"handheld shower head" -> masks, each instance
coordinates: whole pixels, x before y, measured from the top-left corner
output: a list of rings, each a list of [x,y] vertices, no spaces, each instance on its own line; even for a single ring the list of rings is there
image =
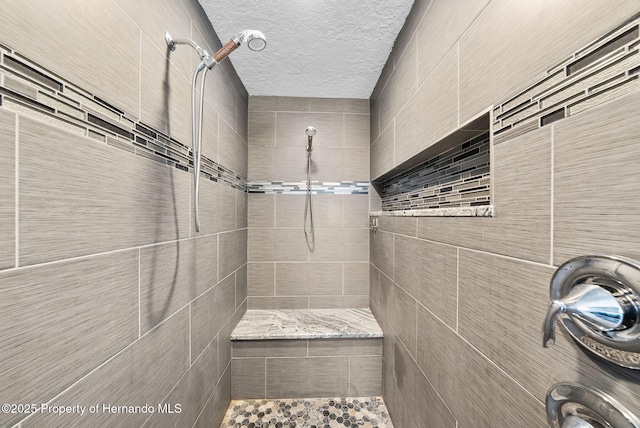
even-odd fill
[[[306,135],[308,136],[307,151],[310,152],[312,151],[312,142],[313,136],[315,136],[317,131],[316,130],[313,126],[308,126],[305,131]]]
[[[257,30],[245,30],[236,37],[236,39],[240,39],[237,44],[247,43],[248,48],[254,51],[259,51],[263,50],[266,46],[266,38],[263,33]]]
[[[217,64],[223,60],[238,47],[245,42],[251,50],[256,51],[263,50],[266,46],[266,38],[262,32],[255,30],[245,30],[237,35],[236,37],[228,42],[212,56]]]

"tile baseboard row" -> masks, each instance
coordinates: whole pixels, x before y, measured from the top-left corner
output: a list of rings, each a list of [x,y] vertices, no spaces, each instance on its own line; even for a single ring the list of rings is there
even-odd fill
[[[640,13],[612,31],[578,51],[547,71],[545,76],[522,91],[508,98],[493,109],[493,142],[497,144],[547,125],[631,92],[640,89]]]
[[[0,106],[17,113],[43,121],[78,135],[84,136],[122,150],[147,158],[188,173],[193,173],[193,156],[191,148],[146,124],[115,106],[56,75],[7,46],[0,45]],[[202,155],[202,176],[209,180],[221,183],[246,192],[247,179],[232,170]]]

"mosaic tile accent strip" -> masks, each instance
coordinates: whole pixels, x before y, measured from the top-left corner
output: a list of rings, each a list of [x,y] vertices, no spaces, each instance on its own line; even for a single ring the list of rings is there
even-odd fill
[[[503,102],[493,110],[493,128],[494,144],[498,144],[507,140],[547,125],[633,91],[640,89],[640,81],[638,74],[640,67],[640,18],[638,14],[631,20],[582,49],[547,71],[544,77],[526,89]]]
[[[247,192],[261,194],[306,194],[307,181],[297,182],[271,181],[247,182]],[[369,182],[354,182],[350,181],[332,182],[324,182],[312,181],[312,194],[368,194],[369,186]]]
[[[372,428],[394,428],[382,397],[357,397],[355,398],[311,399],[246,400],[235,400],[231,402],[220,428],[343,428],[347,427]]]
[[[469,207],[490,205],[490,142],[488,132],[445,152],[395,177],[389,179],[381,183],[382,211],[395,211],[437,209],[456,207]]]
[[[83,135],[128,152],[145,157],[185,172],[193,172],[193,155],[190,147],[164,134],[111,104],[63,79],[9,48],[0,45],[0,106],[26,116],[41,120],[79,135]],[[234,188],[246,191],[246,179],[233,171],[203,156],[201,173],[204,179],[224,183]]]

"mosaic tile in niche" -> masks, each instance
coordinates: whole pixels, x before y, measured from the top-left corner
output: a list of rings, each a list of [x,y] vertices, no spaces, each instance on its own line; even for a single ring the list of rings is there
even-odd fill
[[[382,211],[437,209],[445,207],[466,207],[490,204],[489,191],[489,165],[490,159],[489,152],[490,148],[489,135],[485,133],[461,144],[444,153],[433,158],[399,175],[381,183]]]

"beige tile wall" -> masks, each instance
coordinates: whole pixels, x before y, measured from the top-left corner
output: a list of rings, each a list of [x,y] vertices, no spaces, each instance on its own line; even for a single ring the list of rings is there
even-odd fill
[[[86,132],[6,102],[0,108],[0,264],[0,322],[2,402],[62,405],[182,405],[180,414],[118,414],[101,411],[92,414],[59,416],[51,414],[0,414],[0,427],[117,426],[124,427],[215,426],[221,421],[231,397],[231,331],[247,308],[247,194],[221,182],[203,181],[201,188],[201,232],[197,235],[192,224],[193,175],[120,149],[114,137],[109,145],[82,134]],[[0,50],[6,47],[66,81],[96,96],[190,147],[190,79],[198,57],[184,45],[168,56],[163,32],[170,31],[175,37],[192,37],[213,52],[220,44],[196,0],[127,2],[108,0],[96,7],[80,1],[53,1],[45,7],[3,4],[0,22]],[[205,156],[247,177],[248,94],[230,63],[222,63],[207,79],[203,143]],[[35,93],[35,86],[19,81],[0,70],[0,82],[22,92]],[[89,108],[100,107],[83,97]]]
[[[233,342],[232,379],[232,395],[234,399],[257,399],[264,398],[362,396],[381,395],[382,353],[382,339],[363,339],[338,339],[243,341]]]
[[[556,382],[571,381],[602,390],[640,416],[640,377],[637,372],[614,367],[589,356],[559,328],[556,346],[545,349],[541,346],[541,326],[549,299],[549,281],[557,266],[572,257],[588,254],[615,254],[639,259],[640,219],[637,210],[638,158],[640,91],[635,92],[493,147],[492,178],[494,214],[493,218],[379,218],[381,230],[370,235],[370,305],[383,329],[383,394],[396,427],[546,427],[545,393]],[[428,0],[417,2],[371,97],[371,177],[382,175],[406,158],[426,148],[437,139],[530,83],[558,61],[622,23],[640,10],[637,2],[620,1],[612,11],[598,3],[538,1],[525,4],[510,1],[456,2]],[[586,25],[587,20],[596,20],[598,25]],[[407,61],[417,69],[408,72]]]
[[[315,235],[313,246],[306,241],[303,229],[305,195],[285,194],[248,194],[248,284],[249,308],[297,308],[368,307],[368,267],[369,253],[368,212],[369,208],[368,195],[319,194],[313,196]],[[306,181],[306,126],[313,126],[318,130],[313,142],[312,165],[313,181],[369,181],[369,100],[349,99],[271,97],[251,97],[249,104],[249,181]]]

